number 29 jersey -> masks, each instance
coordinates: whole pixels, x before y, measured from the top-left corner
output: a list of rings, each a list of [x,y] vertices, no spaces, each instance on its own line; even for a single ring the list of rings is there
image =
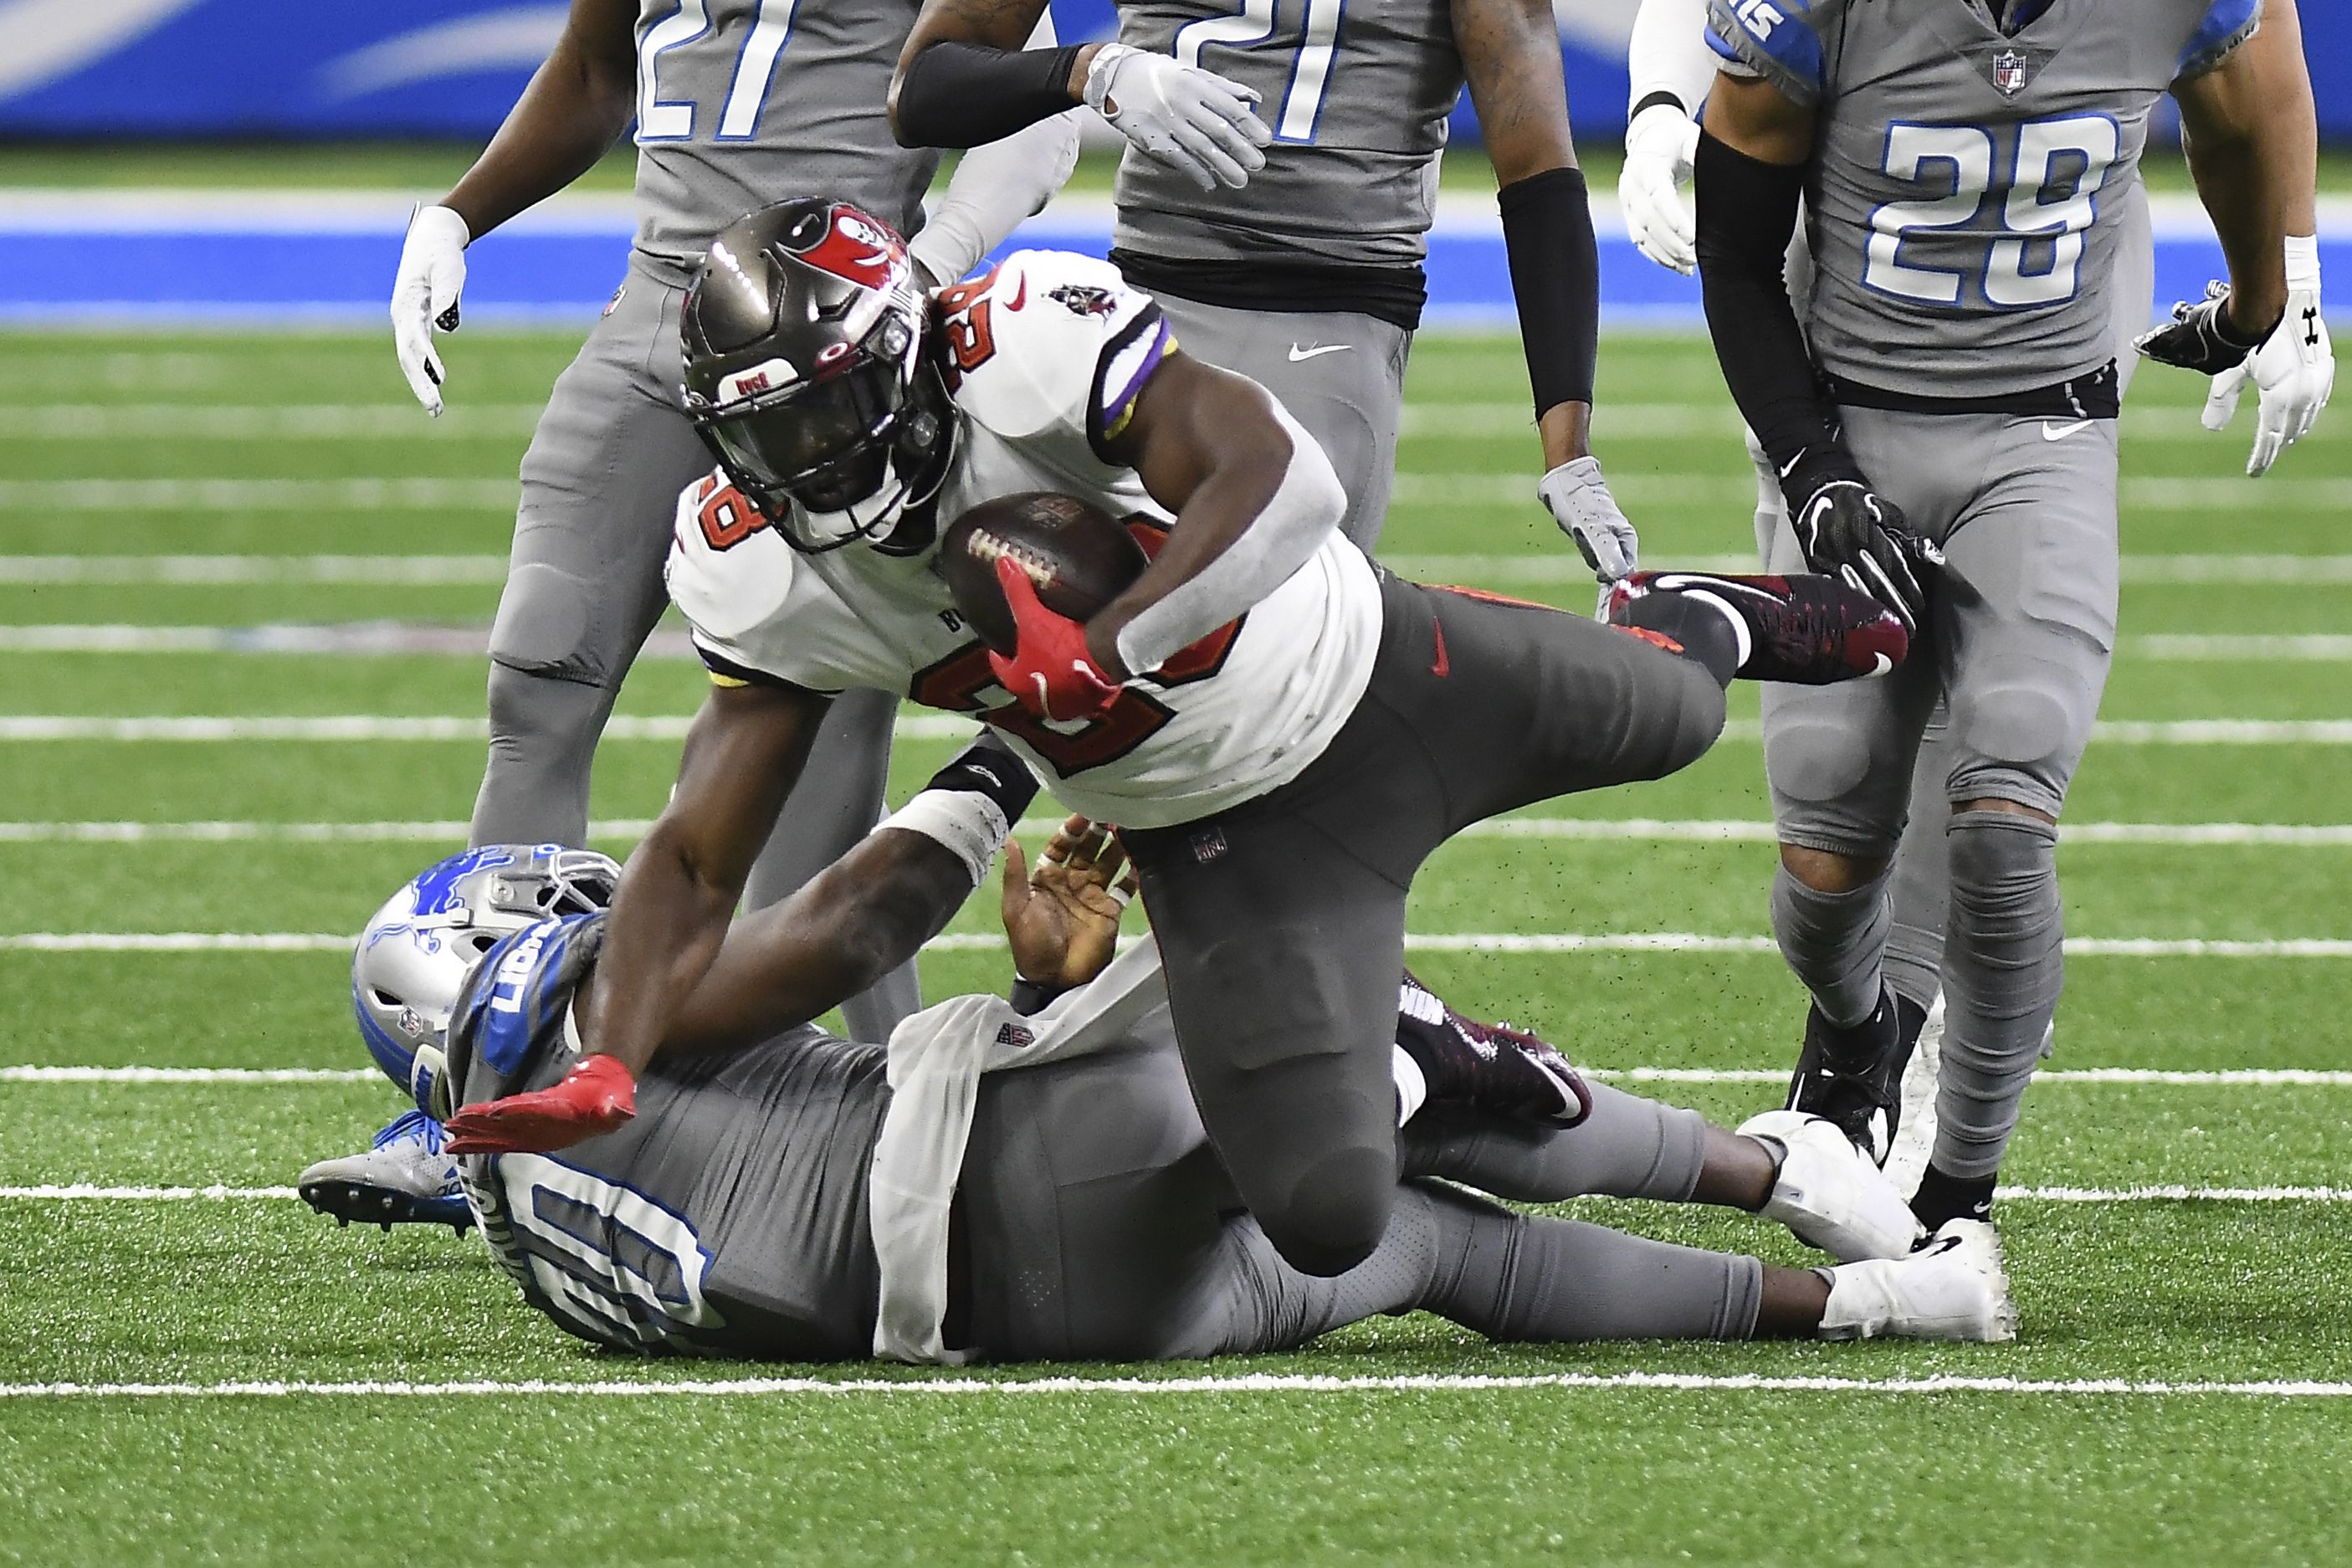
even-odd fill
[[[2043,387],[2095,371],[2116,354],[2111,292],[2122,222],[2157,99],[2174,84],[2214,68],[2259,26],[2262,0],[2011,0],[2030,19],[2012,35],[1996,26],[1979,0],[1709,0],[1709,40],[1731,74],[1760,77],[1819,117],[1807,190],[1813,275],[1808,331],[1816,361],[1830,373],[1888,391],[1936,397],[1991,396]]]
[[[1379,586],[1369,562],[1335,530],[1309,560],[1250,611],[1129,683],[1102,719],[1053,725],[1029,715],[996,680],[982,647],[958,613],[932,551],[895,557],[857,543],[814,556],[797,552],[717,473],[681,494],[667,570],[668,587],[717,682],[779,681],[824,692],[860,688],[897,690],[929,707],[973,715],[998,728],[1070,810],[1131,827],[1170,826],[1224,809],[1289,782],[1318,756],[1352,712],[1370,679],[1382,624]],[[1022,250],[982,277],[939,294],[959,441],[936,504],[940,530],[974,504],[1033,489],[1070,493],[1129,521],[1150,552],[1167,526],[1136,474],[1108,453],[1175,340],[1156,302],[1125,285],[1115,266],[1066,253]]]

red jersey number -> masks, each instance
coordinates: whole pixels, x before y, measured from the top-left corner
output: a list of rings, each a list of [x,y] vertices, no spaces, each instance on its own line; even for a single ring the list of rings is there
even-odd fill
[[[991,302],[984,297],[996,279],[995,268],[979,278],[941,291],[937,299],[942,316],[942,330],[957,372],[970,373],[992,357],[995,352],[991,323]]]
[[[720,486],[712,489],[698,508],[698,521],[708,545],[714,551],[722,552],[730,549],[766,524],[766,519],[732,486]]]

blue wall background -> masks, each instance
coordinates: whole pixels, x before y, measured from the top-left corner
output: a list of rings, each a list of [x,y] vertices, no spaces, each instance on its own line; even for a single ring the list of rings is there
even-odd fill
[[[327,136],[488,135],[560,29],[564,5],[494,0],[404,0],[394,6],[368,6],[343,0],[11,0],[0,60],[0,134],[89,136],[268,135]],[[1622,128],[1626,89],[1622,42],[1636,0],[1558,0],[1570,100],[1580,131],[1602,133]],[[2301,10],[2326,135],[2352,140],[2352,16],[2346,0],[2305,0]],[[1114,16],[1110,0],[1053,0],[1064,38],[1108,36]],[[1475,134],[1465,105],[1456,132]]]

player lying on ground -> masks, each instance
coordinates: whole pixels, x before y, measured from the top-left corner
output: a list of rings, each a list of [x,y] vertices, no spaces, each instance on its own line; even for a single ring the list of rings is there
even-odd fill
[[[803,1360],[1157,1359],[1286,1349],[1368,1315],[1426,1308],[1498,1339],[2009,1336],[2014,1317],[1990,1255],[1951,1237],[1922,1245],[1898,1194],[1829,1123],[1772,1111],[1748,1135],[1577,1078],[1541,1041],[1467,1021],[1407,976],[1394,1027],[1407,1092],[1428,1091],[1400,1132],[1403,1161],[1389,1230],[1370,1258],[1337,1279],[1308,1277],[1285,1265],[1236,1200],[1191,1103],[1148,941],[1108,968],[1120,913],[1118,848],[1073,818],[1028,876],[1016,845],[1006,857],[1002,909],[1018,973],[1069,987],[1026,1016],[997,997],[958,997],[908,1021],[887,1049],[825,1037],[805,1020],[879,963],[911,952],[974,885],[969,847],[1003,813],[986,794],[934,789],[783,910],[740,923],[681,1016],[681,1034],[640,1083],[637,1119],[558,1158],[521,1152],[465,1158],[463,1179],[494,1252],[534,1305],[572,1333],[621,1349]],[[557,1083],[572,1060],[572,1009],[605,936],[603,916],[568,916],[506,935],[449,1002],[448,1068],[465,1100]],[[1597,1193],[1758,1209],[1845,1255],[1885,1258],[1809,1271],[1629,1237],[1596,1225],[1514,1214],[1445,1182],[1537,1202]]]
[[[756,213],[721,234],[687,308],[688,394],[725,468],[682,497],[669,584],[717,684],[688,739],[674,798],[627,867],[586,1007],[578,1126],[476,1106],[457,1128],[480,1150],[558,1147],[625,1116],[627,1078],[648,1063],[723,941],[741,885],[835,691],[874,687],[985,719],[1082,816],[1120,824],[1153,919],[1188,1077],[1223,1165],[1275,1246],[1298,1268],[1338,1275],[1369,1256],[1386,1232],[1398,1162],[1389,1064],[1408,887],[1421,860],[1468,823],[1560,794],[1665,775],[1704,752],[1721,727],[1730,678],[1832,681],[1886,668],[1905,649],[1900,624],[1867,598],[1826,578],[1635,577],[1616,611],[1639,635],[1538,606],[1381,575],[1335,529],[1343,502],[1323,455],[1261,387],[1181,353],[1155,305],[1100,261],[1021,251],[985,277],[924,299],[887,227],[842,205],[809,199]],[[1171,520],[1156,559],[1083,624],[1053,614],[1010,558],[997,564],[1018,639],[1003,653],[980,643],[940,573],[938,531],[985,501],[1039,490],[1080,510]]]

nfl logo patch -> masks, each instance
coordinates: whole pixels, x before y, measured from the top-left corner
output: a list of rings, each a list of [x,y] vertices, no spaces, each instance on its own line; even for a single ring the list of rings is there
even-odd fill
[[[2016,50],[2004,50],[1994,57],[1991,62],[1991,80],[1996,89],[2005,96],[2014,96],[2027,85],[2027,63],[2025,58]]]

